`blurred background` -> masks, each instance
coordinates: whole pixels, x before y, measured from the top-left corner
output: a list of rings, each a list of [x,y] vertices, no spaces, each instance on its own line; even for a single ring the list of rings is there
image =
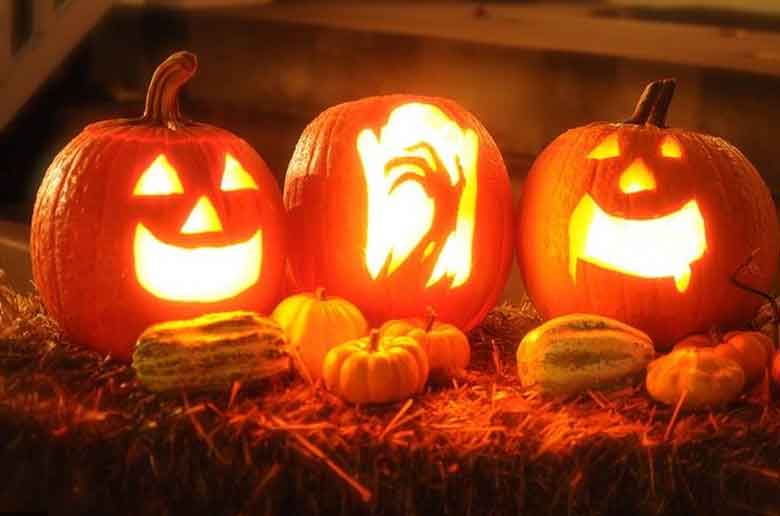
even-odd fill
[[[54,154],[87,124],[101,119],[141,115],[147,83],[155,67],[172,51],[186,49],[199,54],[200,72],[184,91],[184,109],[191,118],[227,128],[249,141],[268,162],[281,185],[288,161],[301,130],[318,113],[332,104],[365,96],[401,92],[452,97],[479,117],[502,149],[517,193],[535,155],[554,137],[569,128],[600,120],[620,120],[627,117],[646,82],[671,75],[679,80],[669,123],[721,136],[738,146],[759,169],[777,198],[780,191],[780,169],[776,160],[780,127],[780,3],[776,0],[573,0],[565,1],[521,0],[481,3],[465,0],[404,2],[389,0],[354,2],[285,0],[0,0],[0,267],[15,286],[28,290],[27,228],[37,187]],[[515,271],[506,296],[514,296],[520,284]]]

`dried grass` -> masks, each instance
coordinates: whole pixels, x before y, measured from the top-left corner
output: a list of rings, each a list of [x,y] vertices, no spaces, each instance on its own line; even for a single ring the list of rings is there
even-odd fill
[[[45,315],[38,300],[0,285],[0,474],[0,510],[47,510],[51,514],[355,514],[691,514],[708,512],[780,515],[780,408],[745,399],[723,410],[675,414],[674,408],[653,404],[640,385],[609,392],[592,391],[570,399],[544,399],[520,386],[514,368],[514,349],[521,336],[539,322],[530,303],[498,306],[472,334],[473,362],[466,374],[447,385],[436,385],[414,399],[383,407],[352,407],[316,385],[292,376],[253,385],[236,385],[222,394],[154,395],[139,387],[130,367],[68,343]]]

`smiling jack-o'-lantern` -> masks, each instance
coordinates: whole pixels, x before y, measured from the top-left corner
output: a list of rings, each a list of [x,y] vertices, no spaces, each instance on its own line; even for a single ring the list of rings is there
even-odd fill
[[[644,92],[631,119],[623,123],[596,123],[568,131],[554,141],[538,156],[523,186],[517,234],[518,259],[529,296],[545,318],[576,312],[596,313],[621,320],[648,332],[658,347],[665,348],[687,334],[709,330],[712,325],[744,323],[752,316],[761,300],[735,287],[728,278],[756,248],[757,288],[769,289],[778,266],[778,222],[770,193],[755,169],[736,148],[719,138],[664,126],[675,85],[673,80],[653,82]]]
[[[489,134],[474,117],[451,100],[405,95],[368,98],[335,106],[321,114],[304,130],[288,169],[284,191],[290,234],[296,235],[288,257],[291,284],[295,290],[311,290],[319,286],[356,304],[371,323],[380,324],[386,320],[425,314],[427,307],[434,307],[442,320],[466,329],[476,325],[494,304],[506,280],[511,259],[511,190],[502,157]]]
[[[32,220],[31,249],[34,279],[46,308],[72,339],[124,359],[129,359],[135,339],[145,327],[158,321],[193,317],[204,313],[240,309],[267,311],[278,301],[283,277],[284,250],[283,211],[279,190],[265,163],[245,141],[222,129],[184,119],[179,111],[178,91],[197,69],[195,55],[179,51],[159,66],[150,82],[144,115],[138,119],[106,121],[92,124],[66,146],[50,165],[38,193]]]

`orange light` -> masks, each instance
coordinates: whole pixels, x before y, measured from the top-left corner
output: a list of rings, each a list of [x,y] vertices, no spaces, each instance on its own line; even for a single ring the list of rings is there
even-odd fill
[[[434,285],[445,276],[451,278],[451,287],[458,287],[470,278],[476,204],[478,136],[472,129],[463,130],[437,107],[421,103],[409,103],[394,109],[378,136],[371,128],[362,130],[357,137],[357,149],[363,166],[368,196],[366,249],[366,265],[372,278],[376,279],[383,270],[389,275],[402,266],[416,248],[422,245],[426,257],[438,249],[438,257],[426,286]],[[450,205],[457,211],[453,215],[454,226],[450,232],[433,240],[430,232],[440,230],[437,216],[443,216],[442,196],[459,194]],[[438,185],[436,194],[425,187],[434,183]]]
[[[629,194],[656,189],[656,183],[653,175],[646,165],[642,158],[636,158],[621,175],[619,179],[619,186],[621,191],[626,194]]]
[[[200,197],[181,229],[181,234],[196,234],[210,232],[220,232],[223,228],[220,219],[213,205],[205,195]]]
[[[160,154],[140,177],[134,188],[133,196],[146,196],[179,194],[183,193],[182,185],[175,170],[164,155]]]
[[[661,147],[661,153],[663,157],[678,159],[682,157],[682,149],[677,139],[670,135],[667,135],[662,142]]]
[[[222,178],[220,188],[223,191],[252,190],[258,190],[258,186],[253,178],[231,154],[227,153],[225,157],[225,164]]]
[[[590,159],[600,160],[612,158],[620,156],[620,148],[617,133],[613,133],[608,136],[596,147],[588,154],[587,158]]]
[[[134,240],[134,261],[136,277],[143,288],[158,298],[174,301],[199,302],[215,302],[234,297],[253,285],[258,281],[262,264],[262,230],[258,230],[250,239],[235,244],[219,247],[205,246],[191,249],[178,247],[161,241],[143,225],[139,223],[136,228]]]
[[[635,220],[616,217],[603,211],[590,195],[586,194],[580,201],[571,216],[569,227],[570,250],[569,255],[569,273],[576,283],[577,261],[583,260],[607,269],[629,275],[648,278],[673,277],[678,291],[683,293],[688,288],[691,273],[690,264],[702,257],[707,248],[704,222],[696,201],[692,199],[676,212],[655,219]]]

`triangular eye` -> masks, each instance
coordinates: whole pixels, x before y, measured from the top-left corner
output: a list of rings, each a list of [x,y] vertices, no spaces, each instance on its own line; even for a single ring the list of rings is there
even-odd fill
[[[590,159],[601,160],[620,156],[620,150],[617,133],[613,133],[608,136],[596,147],[586,156]]]
[[[182,185],[175,170],[164,155],[160,154],[141,176],[137,182],[133,191],[133,196],[154,196],[163,195],[182,194],[183,190]]]
[[[258,190],[258,186],[252,177],[232,155],[226,153],[225,161],[225,165],[220,187],[221,191],[232,191],[249,189],[254,190]]]
[[[670,135],[665,137],[661,144],[661,152],[662,156],[669,158],[673,158],[678,159],[682,157],[682,149],[677,139]]]

